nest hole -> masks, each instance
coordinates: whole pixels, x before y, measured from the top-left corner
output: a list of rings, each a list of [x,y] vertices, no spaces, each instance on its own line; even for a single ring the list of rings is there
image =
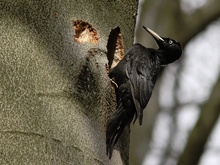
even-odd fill
[[[97,32],[92,26],[92,25],[87,22],[86,22],[82,20],[75,20],[74,22],[73,20],[74,33],[75,31],[74,37],[74,41],[81,44],[88,43],[88,42],[93,44],[97,44],[99,39],[98,37],[98,33]]]
[[[119,27],[114,28],[116,29],[112,29],[109,35],[107,46],[107,53],[108,63],[109,69],[115,67],[124,56],[124,50],[123,45],[122,34]]]

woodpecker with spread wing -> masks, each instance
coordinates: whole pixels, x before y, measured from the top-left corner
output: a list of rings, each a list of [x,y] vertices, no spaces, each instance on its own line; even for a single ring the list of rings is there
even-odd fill
[[[138,119],[140,126],[142,123],[143,111],[147,105],[152,93],[153,88],[156,82],[157,76],[161,67],[177,60],[181,57],[182,51],[182,47],[179,42],[169,38],[165,38],[160,36],[156,33],[150,29],[143,26],[143,27],[155,40],[159,47],[159,49],[147,48],[138,43],[133,45],[128,51],[125,57],[120,61],[116,67],[112,68],[109,72],[109,76],[117,85],[116,93],[117,103],[117,110],[109,120],[107,125],[106,138],[106,146],[107,154],[111,159],[114,146],[117,142],[125,127],[130,124],[133,119],[133,123]]]

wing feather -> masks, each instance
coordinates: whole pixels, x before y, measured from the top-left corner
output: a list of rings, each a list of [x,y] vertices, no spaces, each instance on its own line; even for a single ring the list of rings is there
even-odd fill
[[[156,80],[156,76],[158,71],[159,64],[154,62],[155,60],[156,59],[152,59],[149,50],[141,45],[133,45],[137,48],[129,50],[128,54],[130,54],[130,58],[127,64],[127,68],[128,74],[130,80],[131,86],[132,95],[135,106],[137,112],[137,116],[139,120],[139,124],[141,125],[142,123],[143,111],[147,104],[151,96],[154,85]],[[152,58],[156,58],[156,55],[155,57]]]

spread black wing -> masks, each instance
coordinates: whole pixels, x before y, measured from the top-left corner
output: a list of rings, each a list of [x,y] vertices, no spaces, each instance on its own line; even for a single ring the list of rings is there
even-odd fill
[[[130,80],[131,88],[132,95],[140,125],[142,124],[143,111],[147,104],[151,96],[153,88],[155,84],[156,80],[156,78],[160,65],[158,57],[154,54],[148,49],[139,44],[135,44],[132,50],[131,48],[127,55],[130,55],[130,58],[127,64],[127,69],[129,80]]]

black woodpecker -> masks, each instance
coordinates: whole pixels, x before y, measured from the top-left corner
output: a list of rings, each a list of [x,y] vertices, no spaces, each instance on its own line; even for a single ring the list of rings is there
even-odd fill
[[[109,72],[109,77],[117,84],[116,93],[117,104],[117,108],[116,112],[112,115],[108,122],[107,126],[106,137],[106,150],[110,160],[111,159],[114,145],[116,144],[126,125],[129,125],[132,121],[132,119],[134,124],[137,118],[138,118],[140,126],[142,123],[143,111],[147,105],[152,93],[153,88],[156,82],[157,76],[161,67],[177,60],[181,57],[182,51],[182,47],[180,43],[172,39],[168,38],[161,37],[156,33],[150,29],[143,26],[143,27],[155,40],[159,47],[159,49],[147,48],[138,43],[133,45],[127,52],[125,57],[120,61],[116,67],[112,68]]]

